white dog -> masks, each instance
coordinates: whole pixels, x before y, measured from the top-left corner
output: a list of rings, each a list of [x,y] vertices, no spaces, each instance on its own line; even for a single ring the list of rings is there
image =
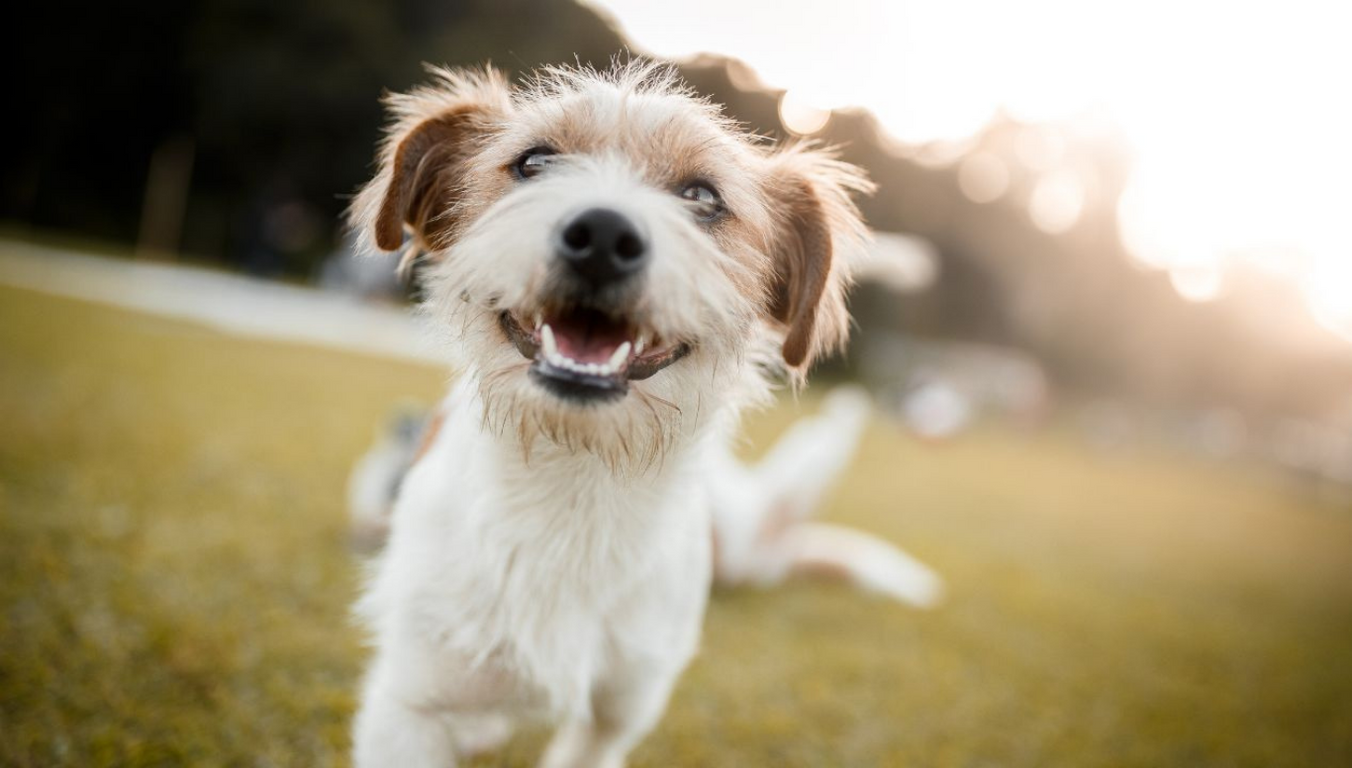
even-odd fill
[[[813,359],[843,342],[848,324],[843,293],[866,234],[849,194],[871,188],[858,170],[810,148],[767,149],[680,86],[668,69],[635,63],[605,72],[551,68],[517,91],[495,72],[437,71],[434,85],[389,99],[394,119],[376,176],[353,203],[353,222],[379,249],[426,261],[427,308],[450,337],[462,376],[442,405],[418,458],[401,482],[385,548],[359,609],[378,647],[355,724],[355,760],[358,768],[439,768],[502,739],[519,717],[543,717],[562,724],[541,761],[547,766],[615,766],[660,717],[674,683],[696,650],[717,547],[718,574],[729,581],[773,582],[796,568],[837,570],[900,598],[922,603],[935,596],[938,582],[925,568],[870,536],[802,522],[849,455],[865,420],[857,397],[842,394],[820,419],[799,425],[758,469],[741,467],[726,449],[742,408],[767,401],[770,377],[784,371],[797,383]]]

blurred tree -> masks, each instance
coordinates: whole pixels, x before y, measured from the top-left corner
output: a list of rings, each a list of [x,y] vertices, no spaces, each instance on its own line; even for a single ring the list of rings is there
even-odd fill
[[[336,223],[349,194],[368,174],[382,118],[378,95],[388,89],[403,89],[424,78],[423,62],[476,66],[490,60],[512,73],[546,63],[579,61],[601,65],[623,47],[618,34],[592,12],[572,3],[546,0],[399,0],[377,4],[346,0],[275,2],[268,0],[208,0],[193,4],[147,0],[124,9],[59,2],[35,6],[14,46],[6,49],[10,73],[22,73],[10,90],[27,119],[6,124],[7,169],[0,195],[0,217],[129,243],[135,238],[148,170],[156,149],[185,135],[196,147],[182,250],[272,272],[306,273],[334,242],[329,226],[307,242],[293,238],[288,251],[259,259],[268,208],[299,203],[317,220]]]
[[[4,173],[0,196],[0,214],[5,218],[130,242],[135,236],[143,190],[152,154],[165,139],[192,130],[190,83],[181,64],[185,30],[192,12],[187,4],[159,1],[116,6],[54,0],[25,6],[22,18],[11,18],[9,39],[3,51],[11,118],[4,121]]]

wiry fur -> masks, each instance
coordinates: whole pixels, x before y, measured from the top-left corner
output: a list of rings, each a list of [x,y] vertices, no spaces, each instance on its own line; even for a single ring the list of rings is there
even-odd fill
[[[785,371],[797,382],[814,359],[841,344],[849,327],[843,296],[866,233],[849,195],[870,187],[859,171],[810,146],[775,150],[743,133],[708,102],[686,91],[669,68],[636,62],[606,71],[551,67],[514,91],[498,73],[433,70],[433,85],[388,98],[392,119],[376,176],[354,201],[351,218],[371,246],[424,260],[428,311],[446,334],[463,377],[443,406],[441,431],[403,481],[386,550],[359,608],[378,645],[355,730],[357,766],[447,766],[457,754],[500,733],[507,719],[533,713],[564,722],[544,760],[550,766],[620,765],[627,750],[655,723],[675,680],[695,650],[712,566],[707,481],[742,408],[766,400],[769,377]],[[634,381],[619,402],[585,406],[561,400],[527,376],[529,364],[500,327],[500,312],[527,319],[559,302],[549,235],[568,215],[597,205],[617,210],[648,232],[652,257],[626,316],[670,344],[689,344],[689,355],[647,379]],[[728,213],[712,224],[699,223],[677,193],[694,179],[717,187]],[[510,171],[521,153],[545,143],[557,150],[557,160],[541,177],[519,182]]]

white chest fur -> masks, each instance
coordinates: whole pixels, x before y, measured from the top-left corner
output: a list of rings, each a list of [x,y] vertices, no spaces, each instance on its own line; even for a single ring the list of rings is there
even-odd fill
[[[381,648],[403,648],[403,661],[386,658],[377,663],[422,665],[410,671],[411,693],[425,705],[472,709],[541,710],[558,715],[584,712],[598,680],[616,674],[642,674],[647,664],[684,666],[696,647],[710,573],[708,508],[698,466],[672,455],[664,465],[636,478],[621,478],[592,457],[539,446],[526,461],[519,448],[483,429],[475,398],[463,387],[451,395],[445,425],[432,449],[407,476],[395,514],[392,539],[358,611],[369,621]],[[420,652],[407,654],[411,642]]]

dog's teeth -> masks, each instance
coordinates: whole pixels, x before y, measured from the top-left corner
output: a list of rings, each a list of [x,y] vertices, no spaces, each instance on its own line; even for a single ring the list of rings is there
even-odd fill
[[[617,348],[608,361],[607,366],[611,369],[618,369],[621,364],[627,359],[632,346],[629,341],[625,341]]]
[[[635,355],[641,355],[646,348],[648,343],[647,334],[640,334],[635,343],[633,350]]]
[[[543,323],[543,319],[542,314],[537,312],[534,316],[534,328],[536,331],[540,331],[542,327]]]
[[[551,327],[547,324],[542,324],[540,327],[541,345],[547,358],[558,357],[559,353],[556,341]]]

